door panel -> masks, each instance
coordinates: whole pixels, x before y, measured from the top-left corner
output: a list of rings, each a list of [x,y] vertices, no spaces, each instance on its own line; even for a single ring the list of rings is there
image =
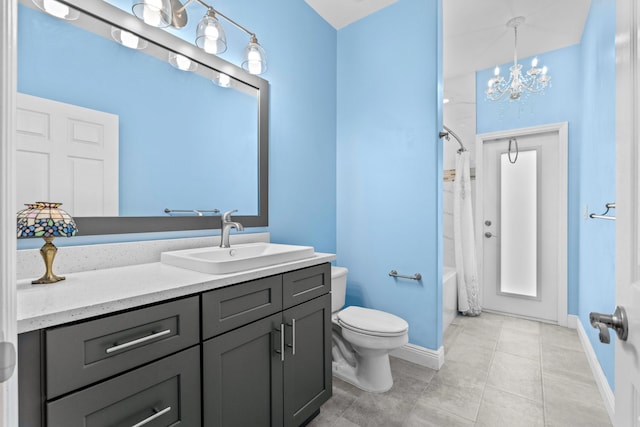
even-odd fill
[[[282,315],[279,313],[208,340],[203,345],[203,391],[204,425],[214,427],[239,426],[265,427],[282,425],[282,364],[280,352]]]
[[[615,338],[615,427],[640,427],[640,422],[640,167],[640,132],[637,125],[640,110],[638,106],[640,101],[640,63],[638,49],[640,14],[640,7],[636,0],[617,0],[616,6],[616,194],[616,303],[626,309],[629,323],[629,332],[626,342]]]
[[[558,308],[559,304],[560,270],[560,260],[567,255],[559,252],[558,237],[561,233],[561,216],[557,207],[567,203],[559,189],[561,178],[558,130],[532,130],[513,136],[483,140],[483,163],[481,232],[483,307],[490,310],[555,322],[559,320]]]

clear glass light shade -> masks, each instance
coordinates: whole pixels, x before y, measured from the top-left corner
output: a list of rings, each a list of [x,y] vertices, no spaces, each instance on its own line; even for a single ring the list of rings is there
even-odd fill
[[[69,20],[75,20],[79,18],[79,12],[72,8],[67,5],[55,0],[33,0],[33,3],[40,9],[48,14],[60,19]]]
[[[111,32],[112,38],[117,42],[126,47],[133,49],[143,49],[148,46],[148,42],[145,40],[134,34],[116,27],[112,27]]]
[[[257,40],[255,36],[253,36],[244,51],[242,64],[242,68],[251,74],[258,75],[264,73],[267,69],[266,55],[264,50]]]
[[[193,71],[197,69],[198,64],[189,58],[177,53],[171,52],[168,57],[169,63],[176,68],[183,71]]]
[[[226,36],[223,28],[212,10],[209,10],[199,23],[197,27],[195,45],[206,52],[212,54],[219,54],[225,52],[227,48]]]
[[[155,27],[164,28],[170,26],[172,21],[172,8],[170,0],[133,0],[132,5],[132,11],[135,16],[142,20],[147,24]]]

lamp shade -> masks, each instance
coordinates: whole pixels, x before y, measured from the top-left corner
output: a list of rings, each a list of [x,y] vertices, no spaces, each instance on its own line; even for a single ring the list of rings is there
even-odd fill
[[[267,68],[266,53],[253,34],[250,40],[244,51],[242,64],[242,68],[251,74],[258,75],[264,73]]]
[[[165,28],[172,24],[172,6],[170,0],[133,0],[132,5],[132,11],[136,17],[142,20],[147,24],[156,27]]]
[[[198,25],[196,33],[196,46],[211,54],[219,54],[225,52],[227,48],[226,36],[224,29],[216,17],[215,12],[211,9],[209,9],[206,15],[201,20]]]
[[[47,237],[70,237],[75,235],[77,231],[77,227],[72,217],[66,212],[58,207],[62,204],[61,203],[47,202],[37,202],[33,204],[27,204],[28,207],[18,212],[17,217],[17,238]]]

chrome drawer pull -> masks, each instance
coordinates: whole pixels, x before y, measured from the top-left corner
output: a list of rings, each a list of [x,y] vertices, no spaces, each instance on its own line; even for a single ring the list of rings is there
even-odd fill
[[[106,349],[106,353],[109,354],[144,342],[170,334],[172,330],[169,329],[159,332],[134,340],[127,342],[123,344],[113,346]]]
[[[131,427],[140,427],[169,412],[170,412],[172,408],[170,406],[154,414],[134,425]]]

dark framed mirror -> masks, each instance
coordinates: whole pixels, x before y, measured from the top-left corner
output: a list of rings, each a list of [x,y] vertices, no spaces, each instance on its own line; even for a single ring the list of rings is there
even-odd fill
[[[18,204],[33,202],[35,197],[61,202],[78,223],[79,235],[94,235],[207,229],[221,227],[218,211],[239,210],[234,219],[247,227],[268,226],[268,123],[269,83],[216,56],[205,53],[189,42],[167,31],[149,26],[125,11],[101,0],[64,0],[60,2],[79,11],[79,17],[71,21],[54,18],[34,7],[31,0],[20,0],[18,45],[19,139],[23,138],[27,147],[24,152],[18,152],[18,170],[25,173],[26,178],[18,180]],[[73,178],[49,178],[42,171],[37,179],[31,177],[34,171],[51,170],[52,155],[42,156],[30,149],[37,132],[20,132],[22,123],[20,105],[22,93],[117,117],[117,179],[101,179],[115,188],[116,207],[106,207],[100,196],[104,184],[93,184],[91,177],[103,169],[83,155],[72,154],[61,169]],[[38,189],[55,181],[66,182],[75,179],[78,194],[51,193],[41,196]],[[114,29],[131,33],[145,42],[145,49],[135,50],[116,43],[113,38]],[[194,70],[187,71],[170,65],[170,57],[177,54],[195,66]],[[71,139],[86,136],[90,141],[94,134],[87,126],[68,131]],[[164,209],[174,211],[170,216]]]

